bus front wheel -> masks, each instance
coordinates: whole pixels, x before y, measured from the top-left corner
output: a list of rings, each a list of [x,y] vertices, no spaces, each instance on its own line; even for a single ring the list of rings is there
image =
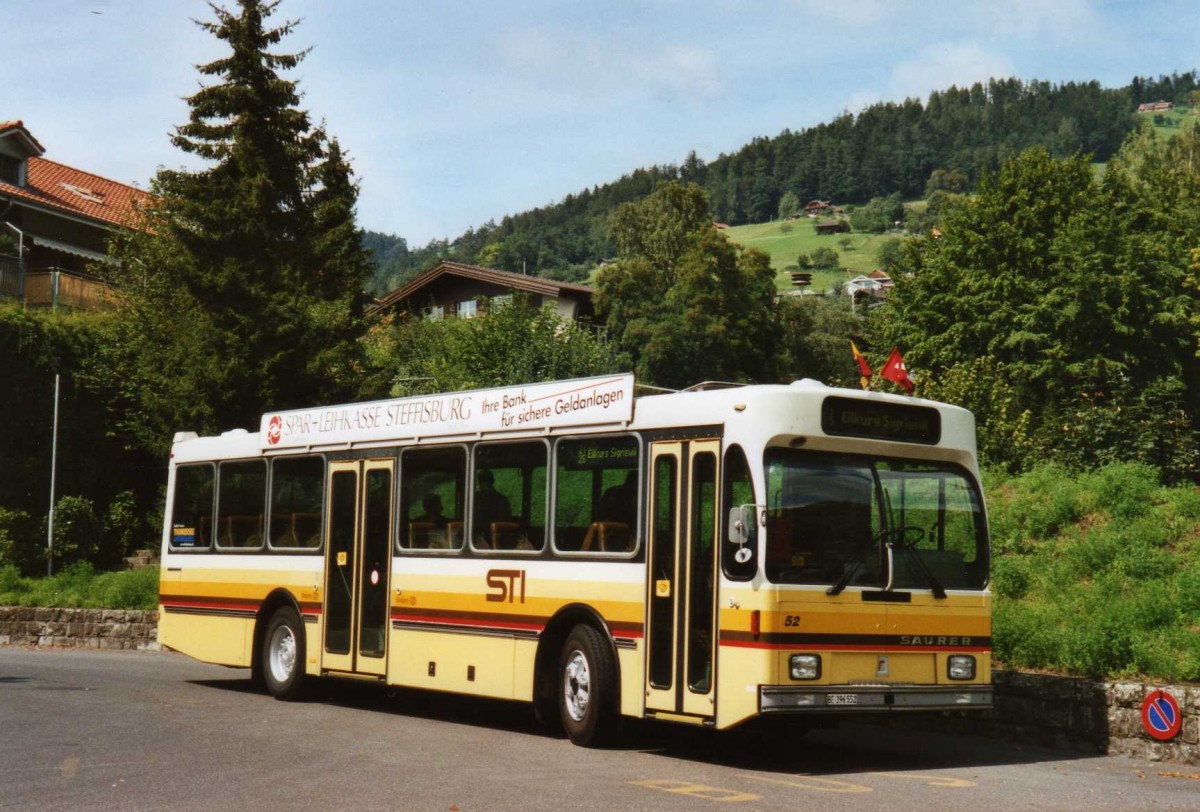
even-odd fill
[[[299,617],[293,608],[285,607],[278,610],[272,617],[267,629],[262,650],[262,675],[269,693],[278,700],[291,701],[303,698],[306,685],[304,631]]]
[[[616,669],[611,650],[601,634],[593,626],[576,625],[566,639],[559,662],[559,683],[558,700],[563,725],[570,740],[577,745],[588,747],[600,746],[610,741],[614,735],[617,721],[616,704]]]

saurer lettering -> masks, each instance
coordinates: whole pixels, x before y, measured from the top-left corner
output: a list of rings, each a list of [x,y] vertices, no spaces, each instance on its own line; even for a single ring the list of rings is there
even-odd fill
[[[900,636],[901,645],[922,646],[971,646],[973,638],[968,636]]]

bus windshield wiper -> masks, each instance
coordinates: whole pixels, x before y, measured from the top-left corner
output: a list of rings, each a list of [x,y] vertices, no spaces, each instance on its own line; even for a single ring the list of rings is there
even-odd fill
[[[852,564],[843,574],[825,593],[830,596],[836,596],[842,592],[859,569],[865,562],[868,555],[877,551],[876,542],[888,532],[884,530],[875,534],[863,548]]]
[[[904,537],[903,531],[910,528],[903,527],[896,527],[899,544],[891,541],[887,542],[889,549],[898,549],[909,554],[910,558],[915,564],[916,568],[930,586],[935,598],[940,599],[946,598],[946,592],[938,580],[928,568],[921,556],[914,543],[909,543]],[[894,572],[889,577],[889,590],[894,579]],[[911,528],[912,529],[921,530],[918,528]]]

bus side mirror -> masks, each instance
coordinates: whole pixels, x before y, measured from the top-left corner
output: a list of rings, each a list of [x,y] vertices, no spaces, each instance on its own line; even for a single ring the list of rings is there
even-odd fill
[[[751,542],[754,537],[755,520],[757,509],[755,505],[744,505],[730,508],[728,524],[728,542],[739,545],[744,545]]]

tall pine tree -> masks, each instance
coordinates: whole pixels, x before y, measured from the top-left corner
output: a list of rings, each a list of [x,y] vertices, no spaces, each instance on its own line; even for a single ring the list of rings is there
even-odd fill
[[[354,217],[358,191],[342,148],[300,108],[298,85],[280,74],[297,66],[308,52],[276,53],[273,49],[294,29],[294,22],[268,27],[279,1],[239,0],[237,13],[210,3],[216,21],[197,23],[230,47],[228,55],[197,68],[208,83],[187,99],[191,117],[171,137],[176,147],[207,162],[199,171],[161,169],[153,183],[154,203],[146,212],[146,229],[117,245],[124,307],[115,323],[108,370],[132,414],[127,427],[145,445],[161,448],[173,430],[209,431],[256,424],[261,412],[354,397],[363,290],[370,267]]]

